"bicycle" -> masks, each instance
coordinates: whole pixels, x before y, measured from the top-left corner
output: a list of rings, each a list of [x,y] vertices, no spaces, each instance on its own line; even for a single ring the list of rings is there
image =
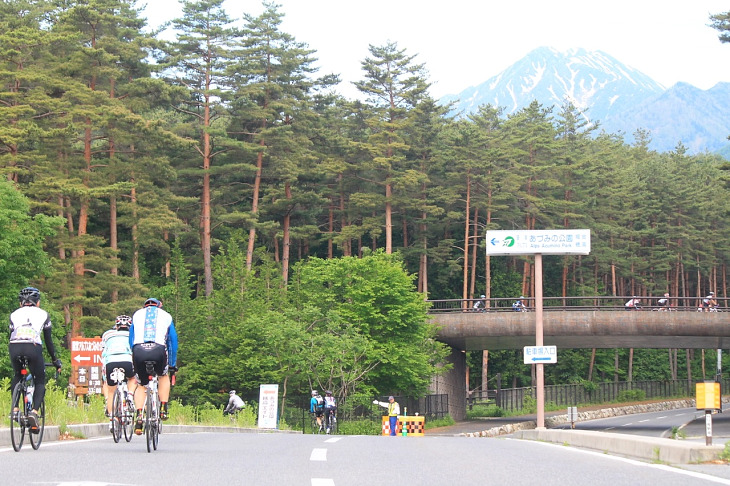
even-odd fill
[[[312,422],[311,423],[312,433],[315,434],[320,434],[324,433],[324,426],[323,422],[318,423],[317,421],[317,417],[315,413],[311,413],[311,418]]]
[[[28,372],[28,356],[23,356],[19,358],[22,367],[21,372],[22,378],[15,386],[12,391],[10,412],[10,432],[13,449],[18,453],[21,449],[27,429],[32,448],[36,451],[40,446],[44,435],[45,419],[45,400],[41,401],[40,405],[36,409],[38,413],[38,423],[35,429],[31,428],[28,418],[28,416],[33,408],[32,398],[35,387],[33,376]],[[44,363],[44,367],[53,367],[53,363]],[[58,372],[56,372],[56,379],[58,376]]]
[[[147,390],[147,395],[145,405],[143,412],[144,416],[144,432],[146,437],[147,451],[157,450],[158,443],[161,430],[160,401],[158,391],[158,377],[154,369],[155,361],[145,361],[146,371],[149,377],[149,383],[145,386]]]
[[[117,373],[116,382],[120,383],[117,387],[113,397],[112,414],[112,428],[111,432],[115,443],[118,443],[123,432],[126,442],[130,442],[133,435],[134,417],[135,409],[131,394],[129,393],[123,369],[118,369],[113,372]]]
[[[325,423],[326,421],[326,434],[330,435],[330,434],[334,435],[337,431],[336,408],[325,412],[326,418]]]

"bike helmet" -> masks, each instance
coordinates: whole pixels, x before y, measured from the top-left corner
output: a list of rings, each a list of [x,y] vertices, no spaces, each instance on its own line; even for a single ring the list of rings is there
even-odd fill
[[[483,300],[485,297],[485,295],[482,294],[481,297]]]
[[[129,329],[131,325],[132,319],[130,316],[124,315],[119,315],[121,316],[117,316],[115,323],[115,329],[120,330],[129,330]]]
[[[328,390],[325,392],[327,396],[328,396],[332,395],[332,391]]]
[[[40,292],[37,288],[31,287],[26,287],[21,290],[19,294],[19,300],[21,306],[32,305],[37,305],[40,300]]]
[[[709,292],[709,295],[713,296],[716,294],[713,292]]]
[[[237,392],[235,390],[231,390],[229,393],[229,395],[233,395]]]
[[[148,298],[144,303],[144,307],[153,306],[158,307],[162,307],[162,302],[159,300],[155,298]]]
[[[311,394],[312,396],[316,396],[317,395],[317,391],[316,390],[312,390]]]

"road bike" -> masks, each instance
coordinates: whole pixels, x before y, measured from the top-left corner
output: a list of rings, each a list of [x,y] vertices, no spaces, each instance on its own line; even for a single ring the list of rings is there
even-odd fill
[[[122,368],[117,368],[112,373],[112,378],[119,384],[116,388],[113,398],[112,411],[112,427],[111,432],[115,443],[119,443],[123,432],[126,442],[130,442],[133,435],[134,417],[135,408],[133,403],[132,394],[128,391],[127,382]]]
[[[324,413],[326,418],[325,422],[326,426],[326,434],[330,434],[334,435],[337,431],[337,424],[336,411],[337,410],[333,409]]]
[[[146,437],[147,449],[149,453],[153,450],[157,450],[159,435],[161,431],[160,402],[158,391],[158,376],[154,369],[155,361],[145,361],[146,371],[149,377],[149,383],[145,386],[147,390],[146,403],[143,411],[144,415],[144,432]]]
[[[321,419],[321,423],[318,423],[316,414],[312,413],[311,414],[311,423],[312,433],[315,434],[321,434],[325,432],[324,429],[324,418],[322,415]]]
[[[21,379],[15,386],[12,391],[10,412],[10,432],[13,449],[18,453],[21,449],[27,430],[32,449],[37,450],[40,446],[44,435],[45,419],[45,400],[41,401],[40,405],[36,406],[38,417],[37,427],[33,428],[31,427],[28,416],[34,408],[32,400],[35,387],[34,379],[28,370],[28,356],[22,356],[18,358],[21,365]],[[51,363],[44,363],[44,366],[49,367],[55,366]],[[56,379],[58,376],[58,372],[56,372]]]

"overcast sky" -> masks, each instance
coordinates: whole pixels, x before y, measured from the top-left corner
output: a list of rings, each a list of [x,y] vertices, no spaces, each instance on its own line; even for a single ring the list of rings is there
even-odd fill
[[[343,81],[340,93],[354,98],[356,91],[349,83],[362,79],[361,61],[369,56],[368,45],[382,46],[391,40],[429,70],[432,97],[439,98],[479,84],[496,75],[537,47],[545,46],[560,49],[583,48],[602,51],[649,76],[667,88],[682,80],[702,89],[709,89],[718,82],[730,82],[730,44],[720,44],[717,31],[708,26],[710,14],[730,11],[728,0],[615,0],[608,2],[585,0],[465,0],[428,1],[420,0],[277,0],[284,17],[281,29],[316,51],[318,74],[339,73]],[[182,10],[177,0],[149,0],[143,15],[152,27],[181,15]],[[240,19],[243,13],[258,15],[264,10],[260,0],[226,0],[224,7],[231,18]]]

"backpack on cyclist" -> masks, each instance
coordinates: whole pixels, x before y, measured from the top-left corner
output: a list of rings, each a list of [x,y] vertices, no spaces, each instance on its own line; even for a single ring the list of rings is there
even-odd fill
[[[323,411],[324,405],[324,400],[322,396],[320,395],[315,396],[316,401],[315,410],[319,412]]]

